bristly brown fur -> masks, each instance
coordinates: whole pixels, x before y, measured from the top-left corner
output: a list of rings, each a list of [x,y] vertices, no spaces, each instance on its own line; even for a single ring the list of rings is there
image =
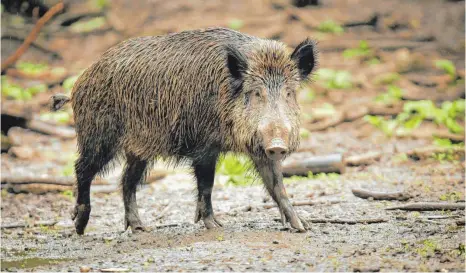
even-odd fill
[[[152,161],[157,157],[161,157],[175,164],[184,160],[201,158],[214,148],[223,152],[241,152],[264,157],[256,126],[257,118],[246,111],[243,99],[232,99],[231,76],[226,65],[226,48],[232,47],[246,57],[248,64],[245,74],[251,76],[243,84],[246,88],[253,88],[259,81],[270,86],[270,90],[277,90],[270,96],[278,96],[284,82],[289,82],[289,88],[297,87],[302,80],[295,62],[290,57],[290,50],[281,42],[261,39],[224,28],[211,28],[202,30],[193,30],[161,36],[132,38],[117,45],[105,52],[102,57],[81,75],[74,86],[71,99],[76,127],[79,153],[92,161],[108,161],[108,157],[118,157],[130,153],[143,160]],[[282,111],[291,125],[290,140],[290,152],[295,151],[299,144],[299,108],[297,102],[293,102],[293,106]],[[306,43],[314,45],[314,41],[306,40]]]

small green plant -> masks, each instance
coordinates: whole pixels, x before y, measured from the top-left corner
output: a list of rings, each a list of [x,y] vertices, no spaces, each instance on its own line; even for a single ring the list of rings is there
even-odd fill
[[[39,118],[44,121],[51,121],[55,123],[62,124],[67,124],[70,122],[71,116],[68,112],[62,111],[58,111],[60,112],[47,112],[40,114]]]
[[[89,0],[89,4],[93,7],[97,8],[98,9],[103,9],[109,6],[109,4],[108,0]]]
[[[216,239],[218,241],[224,241],[224,237],[222,233],[221,235],[217,236]]]
[[[284,182],[286,183],[290,183],[309,180],[315,179],[322,180],[335,180],[339,178],[341,176],[337,173],[322,173],[314,174],[312,171],[308,172],[307,176],[293,176],[285,178],[284,177]]]
[[[344,31],[343,27],[334,21],[332,20],[326,20],[319,24],[319,25],[317,28],[318,31],[326,33],[332,33],[339,34],[344,32]]]
[[[397,163],[403,163],[408,161],[409,159],[407,154],[405,153],[402,153],[398,154],[393,157],[393,161]]]
[[[66,190],[61,193],[64,197],[65,197],[71,200],[72,200],[74,196],[73,191],[69,190]]]
[[[93,31],[105,25],[106,23],[105,17],[97,17],[84,21],[79,21],[71,25],[70,28],[71,31],[77,33],[84,33]]]
[[[217,164],[216,169],[216,173],[225,175],[228,177],[227,184],[238,186],[250,185],[254,180],[254,176],[248,171],[252,165],[251,160],[247,156],[243,155],[237,155],[229,153],[221,157]]]
[[[437,146],[446,148],[459,147],[464,147],[464,142],[460,142],[456,144],[453,144],[450,139],[446,138],[440,138],[434,137],[434,144]]]
[[[439,250],[438,245],[436,242],[430,239],[426,239],[421,242],[422,246],[416,249],[416,252],[420,255],[425,258],[425,257],[430,256],[434,254],[436,250]]]
[[[368,115],[364,116],[364,120],[371,124],[382,131],[385,135],[390,136],[392,136],[395,132],[395,130],[398,124],[395,120],[389,119],[387,120],[380,116]]]
[[[378,85],[390,85],[396,82],[400,79],[400,75],[397,73],[393,72],[389,72],[389,73],[380,74],[374,78],[373,82]]]
[[[435,61],[435,65],[437,68],[442,70],[451,77],[452,81],[455,81],[457,77],[456,68],[454,64],[450,60],[442,59],[441,60],[437,60]]]
[[[387,87],[387,92],[376,97],[375,101],[378,102],[389,105],[395,104],[393,103],[400,101],[404,92],[404,90],[394,85],[391,85]]]
[[[229,21],[228,26],[228,27],[232,29],[237,30],[241,29],[244,25],[244,22],[242,20],[238,19],[233,19]]]
[[[307,139],[309,138],[311,133],[310,132],[310,131],[304,128],[300,128],[300,135],[301,139]]]
[[[32,75],[36,75],[41,74],[45,72],[50,69],[48,65],[43,63],[37,63],[23,62],[19,62],[16,64],[16,68],[22,72],[26,74]]]
[[[457,201],[462,199],[462,195],[461,192],[454,191],[456,192],[450,192],[443,194],[439,197],[439,200],[444,201]]]
[[[464,119],[465,99],[461,99],[452,102],[448,101],[444,102],[440,108],[436,107],[432,101],[425,100],[417,101],[409,101],[404,104],[402,113],[398,114],[395,119],[386,120],[382,117],[369,115],[365,117],[365,120],[376,127],[382,130],[386,135],[390,136],[396,133],[401,133],[405,131],[411,131],[419,127],[424,120],[431,120],[440,125],[444,125],[453,133],[460,133],[464,131],[464,128],[457,121],[457,119]]]
[[[326,87],[330,89],[346,89],[351,88],[353,87],[353,83],[352,76],[348,71],[340,70],[336,70],[324,68],[318,70],[316,74],[316,78],[323,81],[325,86]]]
[[[2,76],[1,84],[2,90],[2,95],[8,98],[15,100],[20,100],[24,101],[31,100],[34,95],[44,92],[48,90],[46,85],[45,84],[41,84],[33,86],[27,88],[23,88],[20,86],[16,84],[10,83],[6,77],[7,76]]]
[[[369,46],[368,42],[366,40],[362,40],[359,42],[359,46],[355,48],[347,49],[343,52],[343,57],[346,58],[352,58],[367,57],[372,55],[373,53],[373,51]]]
[[[71,91],[74,85],[78,79],[82,74],[85,71],[83,70],[77,74],[73,76],[71,76],[67,78],[63,81],[62,86],[64,88],[66,93],[69,94]]]

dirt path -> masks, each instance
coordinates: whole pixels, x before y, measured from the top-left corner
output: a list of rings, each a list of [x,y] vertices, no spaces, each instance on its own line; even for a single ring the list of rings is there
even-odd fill
[[[464,188],[464,170],[461,163],[439,163],[433,160],[397,163],[394,158],[385,158],[378,164],[372,165],[362,172],[353,167],[345,174],[334,178],[305,180],[287,183],[287,189],[293,200],[333,201],[337,204],[326,203],[296,208],[305,219],[384,219],[388,222],[369,224],[347,224],[313,223],[311,230],[303,234],[284,228],[278,220],[279,216],[277,209],[264,209],[263,204],[270,201],[259,183],[244,187],[234,187],[217,183],[213,196],[215,210],[224,225],[223,229],[205,230],[202,223],[193,224],[193,196],[194,184],[190,175],[182,172],[170,175],[158,182],[147,185],[138,192],[138,202],[142,218],[152,231],[142,234],[133,234],[129,231],[123,232],[123,208],[119,193],[106,194],[94,193],[92,197],[93,210],[86,235],[82,237],[75,235],[69,215],[73,202],[70,198],[61,194],[47,194],[38,196],[5,194],[2,199],[2,223],[11,223],[30,215],[42,220],[59,220],[55,227],[44,227],[2,230],[2,270],[37,271],[78,271],[81,265],[97,270],[116,267],[139,271],[294,271],[432,271],[437,270],[464,271],[464,210],[423,212],[389,211],[383,209],[404,202],[394,201],[368,201],[353,196],[350,189],[359,187],[382,191],[405,190],[415,197],[410,201],[438,201],[441,196],[451,192],[462,192]],[[251,212],[237,209],[251,205]],[[168,204],[165,214],[158,216]]]

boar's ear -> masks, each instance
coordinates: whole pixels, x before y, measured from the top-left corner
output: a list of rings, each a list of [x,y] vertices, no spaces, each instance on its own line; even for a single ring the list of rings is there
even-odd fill
[[[227,66],[229,71],[231,75],[231,83],[232,91],[236,94],[241,91],[244,79],[243,73],[247,70],[247,64],[246,57],[235,48],[232,46],[226,46],[227,60]]]
[[[297,46],[291,55],[291,57],[296,63],[300,73],[301,80],[305,80],[309,74],[314,71],[318,63],[317,56],[318,52],[316,46],[316,42],[310,39],[306,39]]]

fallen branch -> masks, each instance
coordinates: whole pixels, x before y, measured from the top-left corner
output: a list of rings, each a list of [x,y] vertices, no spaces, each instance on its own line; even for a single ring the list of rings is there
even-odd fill
[[[172,205],[171,201],[170,203],[168,203],[160,213],[159,212],[155,218],[155,220],[157,220],[163,218],[166,213],[171,209]]]
[[[424,211],[445,210],[464,210],[465,208],[465,204],[451,203],[435,203],[425,202],[421,202],[419,203],[412,203],[404,205],[386,208],[386,210],[395,210],[400,209],[398,210],[417,211]]]
[[[362,189],[352,189],[352,193],[356,196],[360,198],[365,199],[371,198],[375,200],[395,200],[404,201],[409,199],[410,197],[409,195],[403,192],[390,192],[386,193],[382,192],[375,192]]]
[[[49,176],[45,177],[29,176],[6,175],[2,175],[1,178],[1,183],[4,184],[45,184],[54,185],[73,186],[75,182],[75,178],[73,177],[55,177]]]
[[[5,62],[1,64],[1,70],[3,71],[11,65],[15,63],[26,51],[34,40],[37,38],[38,34],[47,21],[48,21],[56,14],[61,11],[64,7],[63,2],[59,2],[45,13],[44,16],[39,19],[34,27],[28,36],[20,47],[16,50],[14,54],[7,58]]]
[[[54,125],[41,121],[37,119],[33,119],[27,123],[27,127],[31,129],[32,130],[50,135],[56,136],[63,139],[72,139],[76,137],[76,133],[74,129],[70,127],[58,126]]]
[[[346,165],[351,166],[369,165],[375,161],[379,160],[381,158],[382,154],[381,152],[369,152],[364,154],[358,155],[356,155],[345,158],[345,161]]]
[[[1,229],[5,229],[22,228],[30,227],[43,226],[53,226],[58,222],[56,221],[38,221],[31,224],[29,223],[18,223],[3,225],[2,224]]]
[[[43,194],[52,192],[56,193],[74,189],[73,188],[73,186],[69,185],[65,186],[65,185],[43,184],[2,184],[0,188],[5,189],[9,192],[18,194],[19,193],[24,193]]]
[[[406,154],[411,158],[416,159],[423,159],[431,157],[433,154],[446,153],[450,153],[457,154],[464,159],[465,153],[464,147],[444,147],[428,146],[430,147],[417,148],[407,152]]]
[[[320,156],[316,156],[305,158],[293,158],[291,157],[284,160],[282,164],[282,171],[284,176],[288,176],[299,175],[307,176],[309,172],[316,173],[344,173],[345,169],[345,165],[343,163],[343,156],[340,154],[333,154],[331,155]]]
[[[319,131],[327,129],[327,128],[335,126],[341,123],[345,120],[345,116],[343,112],[341,112],[337,111],[333,116],[325,119],[321,121],[315,123],[311,123],[306,126],[307,129],[311,131]]]

